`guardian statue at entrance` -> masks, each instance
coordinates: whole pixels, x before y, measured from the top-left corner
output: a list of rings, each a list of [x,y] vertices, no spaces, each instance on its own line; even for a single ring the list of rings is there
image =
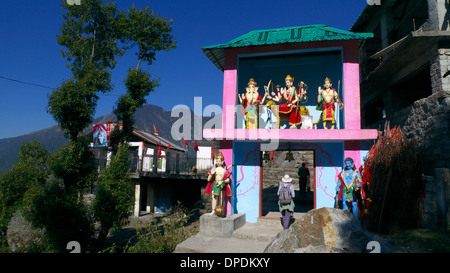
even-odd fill
[[[224,156],[220,150],[216,158],[216,163],[214,167],[208,172],[208,176],[207,180],[208,182],[205,193],[208,194],[212,194],[212,210],[211,215],[216,215],[220,217],[224,214],[225,199],[225,195],[229,197],[231,196],[230,179],[231,174],[228,170],[231,166],[231,165],[227,168],[224,161]]]
[[[358,220],[358,211],[357,202],[362,184],[361,174],[357,171],[352,158],[348,157],[344,161],[344,168],[342,172],[338,176],[338,180],[336,190],[336,208],[347,209],[354,214]]]

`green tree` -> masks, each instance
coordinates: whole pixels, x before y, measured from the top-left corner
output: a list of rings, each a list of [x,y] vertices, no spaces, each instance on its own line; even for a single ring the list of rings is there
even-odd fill
[[[137,53],[138,61],[135,69],[139,71],[141,62],[144,61],[151,65],[154,60],[155,60],[156,52],[161,50],[168,51],[176,47],[176,42],[171,34],[173,20],[167,20],[163,17],[154,14],[147,5],[144,9],[136,10],[134,5],[127,11],[120,11],[118,23],[121,26],[119,32],[126,49],[137,47]]]
[[[81,5],[67,5],[66,1],[62,1],[62,6],[66,7],[67,13],[63,15],[64,22],[61,28],[61,34],[57,36],[58,43],[66,49],[61,52],[67,60],[67,66],[72,71],[73,77],[63,83],[50,94],[47,110],[54,118],[69,137],[71,141],[75,140],[82,131],[86,127],[92,122],[97,102],[99,98],[98,93],[105,93],[111,91],[111,72],[117,62],[117,57],[123,55],[124,51],[118,45],[118,35],[116,31],[118,16],[117,8],[114,3],[105,4],[100,0],[84,0]]]
[[[42,143],[34,141],[29,143],[25,143],[21,145],[19,153],[19,161],[7,172],[0,176],[0,244],[6,245],[6,234],[7,226],[12,215],[17,209],[24,209],[30,200],[44,185],[49,174],[48,161],[50,155]]]
[[[127,11],[119,11],[113,2],[106,4],[101,0],[85,0],[79,5],[68,6],[64,0],[62,4],[67,10],[58,40],[59,44],[64,47],[62,54],[67,60],[67,67],[72,71],[72,77],[63,83],[50,94],[47,110],[58,123],[69,139],[69,143],[53,156],[50,165],[54,176],[45,188],[37,194],[31,203],[30,216],[38,226],[44,226],[50,235],[55,246],[61,251],[70,237],[91,245],[88,237],[93,235],[92,224],[95,219],[101,222],[99,241],[103,241],[109,230],[117,225],[121,219],[127,216],[133,203],[133,193],[128,171],[128,150],[124,144],[131,135],[134,122],[133,115],[137,109],[146,103],[146,98],[158,84],[158,80],[152,80],[149,72],[141,69],[142,60],[150,65],[155,59],[156,51],[169,50],[175,47],[175,41],[170,33],[172,21],[154,14],[148,7],[136,11],[134,5]],[[130,69],[125,81],[126,93],[117,100],[114,112],[123,124],[123,130],[117,134],[115,146],[119,148],[108,169],[102,174],[92,212],[82,200],[82,196],[96,178],[94,157],[88,150],[88,142],[82,132],[92,121],[100,94],[112,91],[111,72],[117,63],[117,59],[130,49],[136,49],[138,58],[136,67]],[[59,232],[67,229],[66,233]]]
[[[49,163],[54,176],[61,181],[67,194],[74,194],[78,196],[90,190],[97,177],[96,166],[96,161],[94,155],[89,148],[90,138],[87,136],[82,136],[64,146],[52,156]]]
[[[135,48],[137,57],[137,63],[136,67],[130,68],[127,76],[125,80],[125,85],[127,89],[126,94],[122,95],[116,103],[114,112],[123,125],[122,135],[119,141],[129,140],[131,135],[134,122],[133,116],[136,110],[141,107],[146,103],[146,96],[153,92],[155,87],[159,86],[159,79],[151,80],[151,75],[149,71],[145,71],[140,68],[142,61],[146,62],[149,66],[155,60],[156,51],[169,51],[176,47],[176,42],[171,34],[173,21],[157,15],[147,6],[142,9],[136,10],[134,5],[127,11],[121,11],[118,17],[118,21],[120,37],[125,49]]]
[[[34,224],[40,227],[45,227],[55,247],[60,251],[64,251],[68,241],[77,240],[82,246],[82,250],[89,251],[94,233],[93,226],[93,217],[82,196],[91,185],[96,177],[94,157],[89,150],[89,141],[82,133],[84,129],[92,123],[100,93],[105,93],[112,90],[111,79],[111,71],[115,67],[117,60],[124,52],[119,46],[117,29],[118,11],[114,3],[105,4],[100,0],[84,0],[81,5],[68,6],[65,0],[61,4],[67,11],[63,16],[64,22],[61,28],[61,34],[57,35],[58,43],[63,46],[62,55],[67,61],[67,67],[72,71],[72,77],[63,83],[50,94],[47,110],[58,123],[69,139],[69,143],[52,156],[51,165],[54,177],[44,191],[33,199],[30,214]]]
[[[71,241],[76,241],[80,243],[83,252],[88,251],[93,249],[94,222],[88,207],[80,199],[73,195],[67,194],[61,184],[56,180],[50,180],[44,188],[37,194],[33,195],[32,203],[29,207],[29,212],[26,217],[32,221],[34,227],[39,228],[45,228],[48,239],[52,244],[53,248],[58,252],[66,252],[67,243]]]
[[[112,159],[108,168],[104,169],[98,184],[96,197],[93,204],[93,208],[96,219],[101,223],[101,226],[98,238],[98,246],[102,246],[110,229],[118,229],[121,225],[121,221],[129,216],[131,210],[134,204],[133,199],[133,195],[134,191],[129,172],[130,161],[129,157],[128,146],[125,144]]]
[[[125,82],[127,90],[126,94],[122,95],[117,102],[114,111],[119,121],[122,121],[123,127],[121,131],[115,132],[113,144],[115,148],[116,154],[110,165],[102,174],[94,204],[95,215],[102,225],[99,237],[99,243],[103,242],[110,228],[117,228],[123,218],[128,217],[133,205],[133,190],[129,176],[128,146],[124,143],[131,138],[134,122],[133,116],[137,109],[143,106],[146,102],[146,97],[159,85],[157,80],[151,80],[150,72],[139,69],[143,60],[150,65],[155,58],[156,51],[169,50],[175,47],[175,42],[170,34],[172,21],[167,21],[162,17],[156,15],[147,7],[137,11],[133,5],[128,12],[120,12],[117,22],[118,29],[124,49],[137,48],[137,66],[129,69]]]

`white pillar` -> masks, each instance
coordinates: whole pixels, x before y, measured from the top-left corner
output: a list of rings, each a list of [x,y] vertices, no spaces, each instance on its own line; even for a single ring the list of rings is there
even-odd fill
[[[134,211],[134,215],[135,217],[139,217],[140,213],[140,183],[138,180],[135,185],[135,198]]]

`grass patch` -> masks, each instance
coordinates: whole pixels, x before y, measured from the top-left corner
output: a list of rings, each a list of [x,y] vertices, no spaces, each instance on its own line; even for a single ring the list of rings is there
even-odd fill
[[[450,231],[445,231],[439,232],[428,229],[411,229],[392,234],[383,236],[389,240],[399,250],[403,252],[412,253],[450,253]]]

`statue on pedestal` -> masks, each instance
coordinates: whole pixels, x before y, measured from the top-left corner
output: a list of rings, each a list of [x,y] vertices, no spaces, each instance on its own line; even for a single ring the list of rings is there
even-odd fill
[[[216,158],[216,163],[214,167],[208,172],[208,176],[207,180],[208,182],[205,193],[208,194],[212,194],[212,210],[211,215],[216,215],[220,217],[224,215],[225,198],[224,194],[229,197],[231,196],[230,180],[231,174],[228,169],[232,166],[227,168],[224,161],[224,156],[220,150]]]
[[[338,94],[335,89],[332,89],[332,82],[327,76],[324,81],[324,90],[319,85],[318,90],[318,104],[316,108],[317,110],[322,111],[322,117],[323,125],[324,129],[328,129],[329,125],[331,130],[335,128],[335,102],[339,102],[339,107],[342,111],[343,107],[343,103],[340,100]]]

